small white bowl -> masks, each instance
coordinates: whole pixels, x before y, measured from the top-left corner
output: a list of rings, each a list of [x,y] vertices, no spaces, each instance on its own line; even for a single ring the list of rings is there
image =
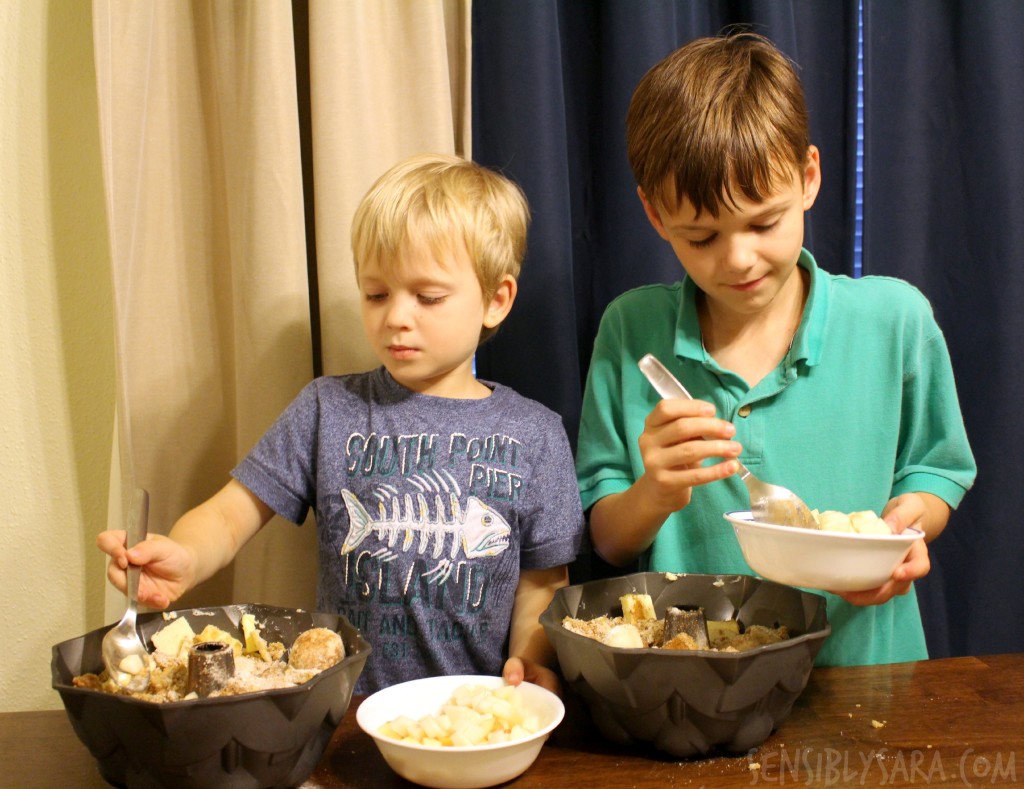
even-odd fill
[[[564,717],[564,706],[558,696],[535,684],[524,682],[519,686],[525,706],[539,717],[541,728],[529,737],[505,743],[458,747],[454,746],[438,747],[402,742],[378,733],[380,726],[402,715],[415,719],[439,712],[457,688],[463,685],[482,685],[489,688],[502,687],[506,682],[499,676],[455,675],[425,678],[394,685],[374,693],[362,702],[356,712],[358,725],[372,737],[388,765],[405,779],[434,789],[478,789],[506,782],[522,774],[531,766],[549,735]]]
[[[902,533],[887,535],[824,531],[756,522],[749,511],[726,512],[724,517],[731,523],[746,561],[757,574],[767,579],[788,585],[837,592],[861,591],[876,588],[890,579],[894,570],[905,558],[914,542],[923,537],[923,532],[909,528]]]

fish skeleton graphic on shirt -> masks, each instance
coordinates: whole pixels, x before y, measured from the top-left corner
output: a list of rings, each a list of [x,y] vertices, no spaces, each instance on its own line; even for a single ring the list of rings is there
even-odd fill
[[[343,489],[342,496],[349,518],[349,530],[341,549],[342,555],[352,552],[373,533],[386,545],[382,553],[394,557],[396,546],[405,554],[414,549],[419,555],[429,556],[439,562],[428,574],[440,581],[446,580],[460,549],[468,560],[496,556],[508,548],[511,528],[500,514],[475,496],[468,496],[465,512],[454,494],[449,494],[449,514],[444,511],[442,495],[434,495],[434,514],[430,512],[425,494],[404,494],[401,503],[397,495],[390,497],[391,511],[390,516],[383,501],[378,502],[378,519],[374,521],[369,512],[350,491]]]

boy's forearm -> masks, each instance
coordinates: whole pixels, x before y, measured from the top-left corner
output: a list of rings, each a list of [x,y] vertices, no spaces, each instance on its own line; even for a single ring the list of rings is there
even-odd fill
[[[212,497],[183,515],[175,524],[167,536],[183,546],[192,554],[195,577],[189,587],[202,583],[231,562],[245,543],[273,516],[273,512],[247,489],[235,480],[231,481]]]
[[[951,514],[951,508],[944,500],[932,494],[921,492],[917,493],[924,502],[925,512],[923,527],[926,542],[930,542],[940,535],[945,528]]]
[[[509,636],[509,655],[526,659],[545,666],[554,666],[554,652],[538,619],[550,603],[556,591],[568,584],[568,571],[565,565],[544,570],[530,570],[522,572],[516,590]]]
[[[652,510],[638,483],[625,491],[602,498],[592,507],[589,516],[590,532],[593,545],[598,554],[607,562],[615,566],[623,566],[633,561],[652,544],[669,513]]]

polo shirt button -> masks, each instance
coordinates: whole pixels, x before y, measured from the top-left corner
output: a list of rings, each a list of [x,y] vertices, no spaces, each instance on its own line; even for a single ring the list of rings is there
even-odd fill
[[[749,416],[752,410],[749,405],[742,405],[738,410],[738,416],[745,418]]]

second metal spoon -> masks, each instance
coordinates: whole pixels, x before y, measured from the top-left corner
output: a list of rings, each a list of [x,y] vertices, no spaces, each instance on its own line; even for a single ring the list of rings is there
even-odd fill
[[[761,481],[742,463],[736,459],[739,469],[738,473],[748,490],[751,512],[755,520],[767,523],[814,529],[819,529],[817,521],[808,506],[791,491],[783,487]],[[693,398],[685,388],[656,357],[648,353],[638,363],[640,370],[662,398]]]

